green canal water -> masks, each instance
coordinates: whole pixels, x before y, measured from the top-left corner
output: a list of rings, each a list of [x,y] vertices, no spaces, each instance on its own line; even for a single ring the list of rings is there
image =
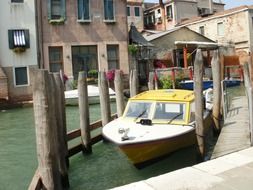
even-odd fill
[[[135,168],[121,152],[117,147],[110,143],[100,142],[93,146],[93,153],[90,155],[84,156],[80,153],[70,158],[70,162],[69,175],[71,190],[100,190],[112,188],[166,173],[178,169],[196,164],[195,148],[193,147],[187,148],[176,152],[172,154],[165,159],[144,168],[140,170]],[[32,106],[27,108],[23,108],[0,111],[0,190],[14,190],[27,189],[37,167],[36,146],[33,111]],[[68,131],[78,128],[79,124],[79,118],[78,107],[67,107],[66,111]],[[99,105],[90,106],[90,115],[91,121],[97,121],[100,117],[100,110]],[[241,88],[233,90],[237,93],[242,90]],[[115,103],[112,106],[112,112],[115,112]]]

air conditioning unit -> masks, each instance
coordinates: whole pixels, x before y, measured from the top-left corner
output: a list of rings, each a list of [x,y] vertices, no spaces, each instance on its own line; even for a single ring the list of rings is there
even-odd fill
[[[211,15],[211,12],[209,8],[201,8],[201,14],[199,14],[203,17],[206,16]]]

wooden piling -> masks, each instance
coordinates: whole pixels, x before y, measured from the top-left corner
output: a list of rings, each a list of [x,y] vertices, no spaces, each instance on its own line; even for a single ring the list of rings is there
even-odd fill
[[[130,85],[130,97],[132,97],[138,94],[138,81],[137,70],[135,69],[133,70],[131,70],[130,73],[130,81],[129,79]]]
[[[218,50],[215,50],[213,54],[212,60],[211,63],[212,68],[213,84],[213,116],[214,126],[217,132],[221,131],[220,130],[220,116],[221,98],[221,78],[220,71],[221,71],[220,67],[220,63],[219,54]]]
[[[54,101],[51,94],[52,88],[48,71],[44,70],[34,70],[33,73],[34,77],[33,84],[33,97],[34,115],[35,121],[36,141],[37,147],[38,167],[39,173],[41,177],[41,180],[45,189],[62,189],[59,168],[58,168],[56,144],[56,127]]]
[[[251,83],[249,67],[249,66],[247,63],[243,65],[244,81],[246,94],[248,99],[249,111],[249,121],[251,136],[251,147],[253,144],[253,89]]]
[[[203,158],[205,153],[204,140],[204,134],[203,115],[203,70],[203,58],[202,53],[200,49],[198,49],[196,53],[196,55],[194,63],[194,85],[195,105],[195,110],[196,130],[196,134],[197,138],[199,155]]]
[[[79,72],[78,81],[78,94],[79,100],[78,98],[79,104],[80,123],[81,135],[81,139],[83,147],[83,153],[91,153],[92,151],[91,142],[90,144],[91,139],[90,134],[90,130],[89,123],[90,125],[89,110],[88,94],[87,85],[87,73],[83,71],[84,72]]]
[[[114,83],[116,96],[117,115],[118,117],[122,116],[124,111],[125,105],[124,101],[123,86],[123,81],[122,74],[120,70],[116,70],[115,73]]]
[[[111,118],[110,101],[109,97],[109,93],[108,82],[105,75],[105,72],[100,71],[98,74],[98,82],[100,97],[101,115],[102,122],[102,126],[103,126],[110,122]]]
[[[154,90],[154,72],[149,72],[149,79],[148,86],[149,90]]]
[[[62,81],[59,73],[55,73],[51,76],[52,78],[54,91],[52,91],[53,95],[52,98],[54,98],[55,106],[55,115],[57,130],[56,134],[57,136],[57,145],[58,151],[57,153],[59,157],[59,170],[60,170],[62,186],[66,188],[70,187],[69,186],[68,169],[67,170],[68,158],[67,135],[66,124],[66,122],[65,103],[64,92],[63,81]]]

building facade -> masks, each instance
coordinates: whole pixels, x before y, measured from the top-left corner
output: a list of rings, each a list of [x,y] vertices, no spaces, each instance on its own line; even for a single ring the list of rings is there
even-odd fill
[[[252,23],[253,19],[253,6],[242,6],[235,8],[231,9],[206,17],[192,19],[182,23],[181,26],[186,26],[192,30],[201,34],[219,43],[220,45],[227,46],[231,45],[235,47],[235,51],[239,54],[242,52],[248,53],[253,51],[253,27]]]
[[[128,28],[129,30],[132,23],[133,23],[137,29],[137,30],[141,32],[144,28],[143,15],[143,0],[127,0],[127,16]]]
[[[152,7],[145,9],[144,14],[144,28],[146,29],[161,30],[161,31],[173,29],[175,26],[184,21],[197,16],[206,16],[214,13],[219,12],[224,10],[224,4],[219,1],[207,0],[170,0],[163,3],[165,4],[162,5],[158,4]]]
[[[0,1],[0,13],[1,17],[0,26],[0,39],[1,43],[0,54],[0,71],[1,75],[0,85],[1,91],[0,95],[0,99],[3,98],[8,99],[12,101],[21,101],[31,99],[32,94],[31,85],[30,75],[29,73],[30,69],[38,67],[37,54],[37,37],[35,21],[35,5],[34,1],[26,0],[7,0],[5,1]]]
[[[89,71],[93,70],[106,71],[116,69],[121,69],[126,75],[129,71],[128,54],[128,33],[126,9],[127,5],[126,0],[78,0],[74,1],[60,0],[48,0],[46,1],[40,1],[40,3],[37,7],[38,17],[38,21],[41,45],[40,47],[41,57],[40,61],[45,69],[47,69],[52,72],[57,72],[61,70],[70,78],[77,79],[79,71]]]

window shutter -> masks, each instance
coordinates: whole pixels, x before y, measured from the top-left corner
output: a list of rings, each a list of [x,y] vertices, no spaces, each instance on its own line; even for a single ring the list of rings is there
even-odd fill
[[[27,28],[25,31],[24,29],[25,41],[25,46],[26,48],[30,48],[30,42],[29,31]]]
[[[47,10],[48,16],[48,20],[51,20],[51,0],[47,0]]]
[[[14,41],[13,34],[13,30],[8,30],[8,37],[9,45],[9,49],[14,49]]]
[[[66,20],[66,0],[61,0],[62,16],[61,14],[63,20]]]

